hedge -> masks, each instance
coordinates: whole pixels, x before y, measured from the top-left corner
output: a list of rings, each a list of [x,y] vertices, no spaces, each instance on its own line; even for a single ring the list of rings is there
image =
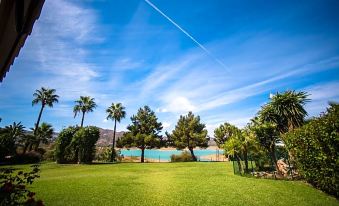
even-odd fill
[[[311,120],[305,125],[300,128],[290,132],[284,136],[285,143],[297,165],[298,170],[301,174],[309,183],[322,190],[339,198],[339,121],[339,105],[332,103],[325,113],[324,113],[319,117]]]

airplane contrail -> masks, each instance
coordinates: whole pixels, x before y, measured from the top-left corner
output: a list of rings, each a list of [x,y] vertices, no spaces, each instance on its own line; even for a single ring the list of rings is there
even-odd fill
[[[151,2],[148,0],[144,0],[145,2],[159,13],[164,17],[176,27],[188,37],[204,51],[214,60],[221,66],[225,69],[228,70],[226,65],[220,60],[216,57],[205,47],[200,43],[191,35],[185,30],[180,26],[164,13],[156,6]]]

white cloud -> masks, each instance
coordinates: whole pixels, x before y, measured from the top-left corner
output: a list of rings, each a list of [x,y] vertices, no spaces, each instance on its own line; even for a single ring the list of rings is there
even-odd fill
[[[214,78],[214,71],[218,75],[218,71],[211,70],[208,74],[201,71],[203,66],[201,67],[195,67],[189,64],[187,67],[193,68],[190,73],[179,77],[179,80],[175,81],[168,89],[163,92],[159,99],[163,102],[163,106],[160,108],[165,108],[171,112],[191,111],[190,110],[199,112],[211,110],[223,106],[236,103],[246,99],[247,98],[267,92],[271,92],[280,87],[285,85],[285,82],[279,80],[287,79],[291,77],[300,76],[314,72],[320,71],[334,65],[339,66],[339,58],[329,58],[310,64],[306,64],[298,67],[298,69],[294,69],[296,65],[291,65],[279,74],[272,75],[272,76],[257,82],[238,87],[234,89],[230,88],[230,83],[235,82],[233,87],[241,82],[241,76],[234,79],[240,82],[229,80],[227,76],[224,77],[224,84],[214,82],[209,80]],[[222,77],[219,77],[218,82],[223,81]],[[185,100],[181,98],[185,96]],[[177,99],[179,97],[179,104]]]
[[[79,5],[63,0],[59,0],[57,1],[46,1],[44,7],[42,11],[43,12],[41,22],[49,24],[49,27],[41,29],[47,29],[48,33],[59,38],[71,38],[79,43],[83,43],[87,44],[90,42],[99,42],[104,40],[97,35],[98,26],[95,11],[91,9],[84,8]],[[54,24],[50,24],[51,21]]]
[[[169,128],[171,125],[169,122],[163,122],[162,125],[164,130]]]
[[[178,62],[176,61],[172,63],[165,63],[161,64],[155,68],[154,69],[145,79],[140,82],[142,86],[142,90],[141,95],[146,95],[153,91],[153,90],[158,89],[163,85],[167,83],[171,80],[178,78],[178,73],[181,72],[185,71],[185,69],[197,58],[194,56],[190,56],[186,58],[185,58]]]
[[[74,114],[73,111],[73,106],[63,103],[57,103],[59,104],[54,104],[53,108],[51,109],[49,109],[54,116],[61,117],[72,118]]]
[[[334,99],[339,96],[339,82],[329,82],[329,83],[313,85],[304,89],[310,94],[310,96],[309,98],[313,101],[320,100],[324,100],[324,99],[329,101],[332,99]]]
[[[156,112],[161,113],[165,113],[169,111],[165,108],[158,108],[157,107]]]
[[[35,26],[29,41],[27,41],[25,50],[28,51],[24,57],[28,61],[32,61],[37,63],[32,68],[40,74],[38,78],[34,76],[34,83],[36,88],[46,86],[56,88],[58,94],[61,95],[62,100],[74,100],[81,95],[91,95],[96,93],[96,85],[92,80],[100,76],[97,66],[86,61],[90,51],[86,47],[86,45],[100,42],[103,40],[99,35],[100,29],[97,23],[97,17],[94,10],[84,8],[80,5],[66,1],[61,0],[59,1],[46,1],[40,17]]]
[[[196,107],[192,104],[188,98],[181,96],[172,96],[167,99],[164,108],[161,110],[175,113],[186,113],[190,111],[195,111],[196,109]]]
[[[304,88],[303,90],[308,92],[310,94],[309,98],[312,100],[307,104],[306,105],[306,110],[309,114],[310,117],[315,116],[319,116],[320,113],[325,111],[328,106],[329,101],[339,102],[339,82],[328,82],[330,83],[318,84],[314,85]]]
[[[133,59],[129,57],[120,57],[122,58],[117,58],[117,59],[113,64],[113,66],[112,66],[114,70],[127,70],[140,68],[145,63],[142,61]]]

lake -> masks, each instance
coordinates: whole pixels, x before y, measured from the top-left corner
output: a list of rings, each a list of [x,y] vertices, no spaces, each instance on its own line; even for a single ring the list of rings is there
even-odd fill
[[[145,153],[145,159],[149,159],[165,161],[170,161],[170,157],[173,153],[177,155],[183,152],[183,150],[163,150],[155,149],[147,150],[146,148]],[[223,154],[223,150],[219,150],[213,149],[215,150],[209,149],[196,149],[195,148],[194,153],[198,160],[203,161],[209,161],[211,160],[207,158],[203,158],[203,156],[212,155],[221,155]],[[141,150],[139,149],[129,149],[131,150],[126,149],[122,149],[120,153],[126,157],[132,157],[130,156],[136,157],[140,157],[141,155]]]

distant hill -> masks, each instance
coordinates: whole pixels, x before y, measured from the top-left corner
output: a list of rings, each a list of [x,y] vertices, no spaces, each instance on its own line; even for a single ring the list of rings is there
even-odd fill
[[[113,130],[107,129],[105,129],[99,128],[100,133],[100,137],[98,141],[97,140],[97,145],[100,146],[105,146],[110,145],[112,144],[113,136]],[[119,132],[116,132],[116,141],[122,137],[124,133],[123,131]]]

